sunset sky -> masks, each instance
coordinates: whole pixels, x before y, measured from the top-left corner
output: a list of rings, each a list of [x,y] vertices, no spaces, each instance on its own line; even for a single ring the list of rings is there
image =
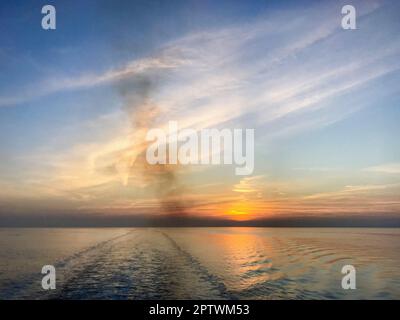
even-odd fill
[[[43,1],[9,1],[0,5],[0,225],[27,225],[51,221],[55,224],[107,221],[135,222],[135,217],[151,220],[172,217],[236,220],[330,218],[400,220],[400,3],[396,1],[351,1],[50,1],[57,9],[57,29],[45,31],[41,27]],[[233,165],[150,167],[142,161],[145,133],[149,128],[165,126],[170,120],[177,121],[182,128],[255,128],[255,171],[251,176],[235,176]],[[341,29],[341,6],[352,3],[357,11],[357,30]]]

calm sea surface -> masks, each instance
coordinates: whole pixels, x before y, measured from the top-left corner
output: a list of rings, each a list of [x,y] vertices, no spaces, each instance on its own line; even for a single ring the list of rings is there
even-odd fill
[[[296,228],[140,228],[56,229],[0,229],[0,299],[46,299],[50,298],[69,299],[360,299],[400,299],[400,229]],[[57,289],[45,292],[41,287],[41,267],[48,264],[56,266],[57,275]],[[341,285],[341,268],[349,263],[356,268],[357,290],[342,290]]]

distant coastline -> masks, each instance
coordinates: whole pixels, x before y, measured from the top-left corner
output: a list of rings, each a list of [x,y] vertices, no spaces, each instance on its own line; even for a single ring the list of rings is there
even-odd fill
[[[136,227],[269,227],[312,228],[312,227],[323,228],[400,228],[400,218],[391,216],[355,217],[348,216],[342,217],[295,217],[269,218],[254,220],[240,220],[218,219],[182,216],[155,216],[143,215],[121,216],[98,216],[86,217],[65,214],[67,215],[41,216],[42,217],[15,216],[0,216],[0,228],[20,227],[21,228],[94,228],[119,227],[123,228]]]

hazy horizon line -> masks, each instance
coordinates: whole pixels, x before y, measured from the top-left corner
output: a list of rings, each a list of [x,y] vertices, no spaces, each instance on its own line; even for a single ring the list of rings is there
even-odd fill
[[[43,215],[34,219],[26,216],[22,217],[3,216],[0,220],[0,228],[92,228],[115,227],[125,228],[134,227],[317,227],[332,228],[341,227],[345,228],[349,227],[392,228],[400,228],[400,217],[380,217],[376,216],[370,217],[312,217],[308,216],[298,217],[281,217],[246,220],[238,220],[215,218],[209,218],[181,216],[156,216],[158,217],[144,215],[128,216],[115,216],[117,217],[104,216],[88,217],[63,215],[55,217]]]

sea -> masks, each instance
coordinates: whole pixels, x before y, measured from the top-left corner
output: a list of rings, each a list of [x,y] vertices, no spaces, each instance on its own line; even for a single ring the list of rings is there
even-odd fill
[[[0,299],[196,299],[400,299],[400,229],[376,228],[279,228],[215,227],[211,228],[10,228],[0,228]],[[42,268],[46,265],[54,265],[56,273],[56,289],[46,291],[42,286]],[[343,276],[342,269],[346,264],[354,267],[355,289],[345,289],[342,285]]]

